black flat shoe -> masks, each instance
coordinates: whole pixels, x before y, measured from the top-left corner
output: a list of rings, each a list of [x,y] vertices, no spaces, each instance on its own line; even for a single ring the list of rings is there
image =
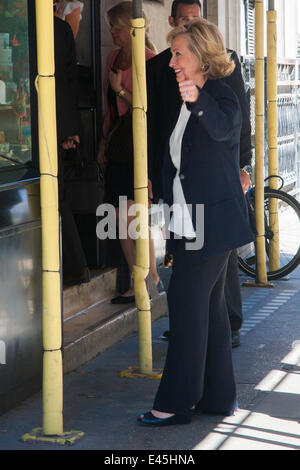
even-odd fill
[[[111,303],[114,304],[124,304],[133,303],[135,300],[135,296],[126,296],[120,295],[116,297],[112,299],[111,298]]]
[[[169,342],[170,331],[168,330],[166,330],[163,334],[159,336],[159,340],[160,339],[167,342],[168,340]]]
[[[189,424],[191,421],[191,414],[174,414],[174,415],[167,418],[158,418],[153,415],[151,411],[148,412],[140,415],[137,420],[140,423],[144,425],[153,426],[163,426],[172,425]]]

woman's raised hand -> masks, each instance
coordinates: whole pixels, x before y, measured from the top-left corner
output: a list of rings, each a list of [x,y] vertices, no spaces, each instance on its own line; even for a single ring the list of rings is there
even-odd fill
[[[178,83],[179,87],[179,90],[183,101],[193,103],[197,101],[199,96],[199,91],[195,84],[196,83],[192,80],[185,80]]]

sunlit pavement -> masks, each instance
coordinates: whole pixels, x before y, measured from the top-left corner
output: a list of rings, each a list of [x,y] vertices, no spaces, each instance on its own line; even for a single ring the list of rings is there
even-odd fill
[[[217,425],[194,449],[199,450],[283,450],[300,449],[300,344],[296,344],[293,349],[282,361],[283,370],[272,370],[255,388],[260,391],[266,392],[261,400],[252,411],[245,409],[239,409],[234,416],[226,418]]]
[[[208,415],[196,415],[189,425],[150,429],[137,425],[136,418],[140,413],[151,409],[158,383],[156,379],[120,377],[120,373],[129,367],[138,365],[138,338],[136,334],[127,337],[111,348],[64,378],[64,431],[77,430],[85,432],[85,438],[67,450],[175,450],[259,450],[285,450],[300,449],[300,267],[286,280],[276,281],[273,288],[242,287],[244,321],[241,333],[241,346],[232,351],[238,392],[239,410],[231,417]],[[42,397],[38,394],[0,417],[0,449],[58,449],[56,445],[26,444],[20,441],[21,436],[42,424]],[[153,368],[162,368],[168,345],[158,338],[168,327],[168,319],[164,317],[153,324]],[[241,276],[241,283],[247,279]]]

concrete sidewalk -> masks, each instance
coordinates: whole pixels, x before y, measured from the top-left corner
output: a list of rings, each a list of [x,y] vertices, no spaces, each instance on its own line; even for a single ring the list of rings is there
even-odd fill
[[[234,416],[227,418],[211,415],[195,416],[191,424],[164,428],[149,428],[138,425],[135,418],[142,412],[151,409],[153,400],[159,381],[154,379],[120,377],[120,372],[138,364],[138,335],[131,335],[80,368],[64,377],[64,431],[79,430],[85,433],[84,438],[71,447],[22,443],[21,436],[42,425],[42,410],[41,393],[34,396],[0,417],[0,449],[26,450],[30,449],[107,450],[233,450],[261,449],[268,450],[278,449],[283,450],[300,449],[300,268],[286,281],[275,281],[273,289],[251,288],[242,287],[244,315],[241,346],[233,350],[233,358],[238,389],[239,409]],[[153,368],[163,368],[167,345],[158,338],[168,326],[168,319],[164,317],[153,323]]]

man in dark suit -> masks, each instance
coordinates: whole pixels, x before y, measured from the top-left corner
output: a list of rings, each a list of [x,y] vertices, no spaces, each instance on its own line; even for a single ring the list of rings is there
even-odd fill
[[[154,196],[157,200],[162,197],[162,160],[170,133],[177,121],[182,102],[179,92],[174,72],[169,66],[171,55],[170,48],[166,50],[147,62],[148,121],[148,141],[149,171]],[[241,183],[245,193],[250,185],[251,157],[251,133],[249,105],[246,96],[244,82],[241,73],[241,66],[237,54],[233,51],[229,51],[236,65],[234,72],[224,80],[234,91],[238,97],[242,113],[242,126],[240,144],[240,171]],[[232,333],[232,347],[240,345],[240,336],[239,331],[242,324],[242,304],[238,274],[237,253],[233,250],[229,259],[226,277],[225,292]],[[169,21],[171,27],[183,25],[189,21],[201,16],[201,5],[199,0],[174,0]],[[163,334],[168,338],[168,331]]]
[[[63,275],[65,284],[72,284],[89,281],[90,276],[85,255],[81,243],[75,221],[65,194],[64,185],[64,180],[63,163],[65,152],[76,147],[80,142],[79,136],[80,132],[80,120],[77,102],[78,90],[77,91],[76,55],[75,44],[73,34],[70,26],[64,21],[54,16],[54,41],[55,63],[56,98],[57,131],[58,153],[58,179],[59,201],[59,209],[61,217],[62,229],[62,245]]]

